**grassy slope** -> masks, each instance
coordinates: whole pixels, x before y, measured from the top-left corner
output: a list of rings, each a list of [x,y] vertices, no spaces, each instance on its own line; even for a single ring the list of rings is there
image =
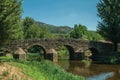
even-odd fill
[[[84,77],[78,76],[76,76],[70,73],[65,72],[65,71],[58,66],[49,61],[43,61],[39,62],[33,61],[32,62],[26,61],[18,61],[10,60],[12,61],[8,60],[7,59],[7,63],[9,61],[10,64],[17,67],[21,68],[24,74],[30,77],[31,77],[35,80],[85,80]]]

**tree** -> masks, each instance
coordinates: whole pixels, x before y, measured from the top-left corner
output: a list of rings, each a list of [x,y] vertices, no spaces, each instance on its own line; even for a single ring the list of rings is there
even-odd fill
[[[39,38],[40,36],[40,28],[34,25],[31,25],[26,31],[24,34],[25,35],[25,39],[34,38]]]
[[[104,37],[108,40],[111,40],[109,41],[113,42],[114,46],[114,51],[117,51],[117,45],[120,41],[120,0],[100,0],[100,1],[97,5],[98,12],[98,16],[101,18],[101,22],[99,22],[98,27],[98,32]]]
[[[48,32],[46,26],[41,26],[40,29],[40,37],[38,38],[45,38],[47,36]]]
[[[21,19],[22,9],[21,4],[22,6],[22,0],[0,0],[0,46],[6,45],[7,44],[14,40],[18,39],[22,39],[23,38],[23,34],[21,24]]]
[[[23,29],[25,33],[29,27],[36,24],[35,23],[35,22],[33,18],[27,16],[27,18],[26,16],[23,22]]]
[[[45,37],[47,33],[47,31],[45,27],[38,27],[38,26],[34,24],[34,25],[29,26],[29,27],[24,33],[25,39],[36,38],[45,38]]]
[[[70,37],[77,39],[81,38],[82,39],[86,39],[87,30],[86,26],[81,25],[79,24],[78,26],[76,23],[73,29],[70,33]]]
[[[25,39],[32,38],[44,38],[47,33],[47,31],[46,26],[38,26],[37,22],[32,18],[30,17],[26,17],[23,22],[23,28]]]
[[[89,40],[96,41],[100,40],[104,40],[104,39],[100,34],[95,31],[88,31],[87,34],[87,39]]]
[[[65,46],[61,46],[58,50],[58,58],[61,59],[69,59],[69,51]]]

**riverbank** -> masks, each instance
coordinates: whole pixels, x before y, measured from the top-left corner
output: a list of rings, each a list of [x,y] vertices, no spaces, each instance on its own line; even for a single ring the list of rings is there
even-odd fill
[[[0,66],[4,67],[7,66],[14,67],[15,71],[20,72],[20,75],[14,74],[15,77],[11,76],[11,78],[15,78],[12,80],[23,80],[19,78],[21,74],[22,77],[24,75],[25,76],[25,80],[85,80],[85,78],[81,76],[77,76],[72,74],[73,73],[69,73],[63,70],[63,69],[49,61],[44,60],[44,61],[39,62],[33,61],[24,61],[9,59],[4,58],[0,58],[2,61],[0,62]],[[7,69],[4,71],[3,69],[3,72],[1,71],[0,79],[3,80],[7,79],[5,80],[7,80],[8,76],[10,76],[10,75],[13,71]]]

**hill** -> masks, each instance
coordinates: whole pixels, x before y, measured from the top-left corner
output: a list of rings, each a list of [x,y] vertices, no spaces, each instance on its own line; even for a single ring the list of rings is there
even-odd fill
[[[68,26],[57,26],[49,24],[43,23],[44,22],[35,21],[35,24],[39,27],[47,27],[45,28],[49,31],[48,32],[55,34],[59,33],[60,34],[66,34],[68,33],[73,29]]]

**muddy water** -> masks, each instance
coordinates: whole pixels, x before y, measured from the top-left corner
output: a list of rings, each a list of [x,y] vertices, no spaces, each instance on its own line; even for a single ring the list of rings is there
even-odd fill
[[[73,61],[63,60],[59,60],[58,64],[67,71],[72,73],[76,75],[80,75],[85,76],[87,80],[120,80],[120,65],[116,65],[106,64],[92,64],[88,67],[86,67],[85,63],[84,63],[80,61]]]

